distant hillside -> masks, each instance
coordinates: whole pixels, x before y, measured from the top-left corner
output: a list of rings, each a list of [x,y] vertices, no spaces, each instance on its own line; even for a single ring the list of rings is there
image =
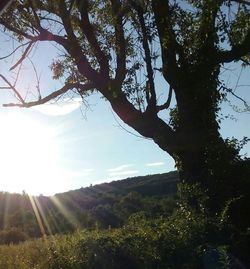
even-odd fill
[[[95,228],[120,227],[125,223],[131,214],[142,211],[148,214],[156,214],[161,215],[168,214],[174,207],[174,203],[172,198],[176,192],[178,180],[178,173],[175,171],[168,173],[136,177],[92,186],[54,195],[50,197],[43,196],[33,197],[29,197],[26,193],[20,194],[12,194],[5,192],[0,192],[0,243],[21,241],[27,238],[41,236],[43,233],[50,234],[70,232],[78,228],[84,228],[91,229]],[[40,227],[37,223],[40,222]]]
[[[79,203],[85,208],[89,208],[97,204],[104,202],[103,199],[111,195],[117,197],[124,196],[131,192],[136,192],[143,196],[157,196],[170,195],[175,193],[178,180],[178,175],[177,171],[173,171],[168,173],[159,174],[143,176],[129,178],[108,183],[104,183],[92,186],[55,195],[56,198],[70,201],[74,202]]]
[[[110,183],[107,183],[96,185],[91,188],[87,188],[81,189],[84,193],[88,189],[100,190],[109,193],[120,194],[124,195],[130,192],[134,191],[139,193],[144,196],[151,196],[158,195],[156,196],[163,195],[172,194],[176,192],[176,184],[178,180],[178,175],[177,171],[172,171],[172,172],[160,174],[143,176],[136,177],[124,179],[125,180],[114,181]]]

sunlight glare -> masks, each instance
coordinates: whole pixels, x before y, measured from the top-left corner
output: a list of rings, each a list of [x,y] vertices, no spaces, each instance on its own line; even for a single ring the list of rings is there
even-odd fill
[[[56,192],[57,178],[60,177],[59,158],[55,132],[52,127],[44,125],[21,113],[10,113],[6,116],[0,118],[1,127],[0,138],[0,163],[1,167],[0,172],[0,178],[1,190],[12,192],[22,192],[23,190],[33,195],[45,194],[46,195]]]

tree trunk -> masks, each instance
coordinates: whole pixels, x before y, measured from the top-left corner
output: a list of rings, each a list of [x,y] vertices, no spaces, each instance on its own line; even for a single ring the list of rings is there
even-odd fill
[[[228,146],[222,138],[219,132],[219,125],[216,118],[219,110],[218,105],[220,97],[217,88],[217,73],[209,72],[200,73],[200,72],[187,76],[187,79],[180,83],[180,88],[176,89],[177,108],[178,120],[176,129],[179,148],[176,154],[176,160],[179,165],[180,176],[181,180],[190,183],[199,183],[207,192],[214,204],[210,206],[216,211],[221,204],[223,199],[227,199],[223,195],[223,190],[225,186],[226,180],[229,174],[236,155],[236,151],[228,148]]]

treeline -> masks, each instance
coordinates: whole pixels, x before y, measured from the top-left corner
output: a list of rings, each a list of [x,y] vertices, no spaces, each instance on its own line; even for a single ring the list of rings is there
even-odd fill
[[[30,196],[24,192],[21,194],[12,194],[5,192],[0,192],[0,244],[5,244],[16,243],[32,238],[37,238],[46,235],[53,235],[59,233],[65,233],[72,232],[78,229],[90,229],[88,230],[117,228],[122,227],[127,221],[131,215],[140,212],[144,212],[149,218],[164,217],[171,215],[176,206],[175,196],[178,179],[177,171],[163,174],[152,175],[141,177],[129,178],[124,180],[101,184],[59,194],[49,197],[41,195],[37,197]]]

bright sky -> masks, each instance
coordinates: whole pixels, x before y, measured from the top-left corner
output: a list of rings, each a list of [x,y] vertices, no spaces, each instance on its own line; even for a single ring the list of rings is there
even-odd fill
[[[25,191],[34,194],[43,194],[47,195],[87,186],[98,183],[110,181],[133,176],[166,172],[174,169],[174,162],[151,141],[134,136],[121,129],[115,119],[108,105],[101,101],[92,110],[88,112],[85,118],[79,108],[70,112],[68,108],[51,105],[51,109],[44,108],[44,112],[39,112],[34,109],[10,109],[1,108],[0,113],[1,130],[0,137],[0,160],[1,164],[0,177],[1,190],[7,190],[13,192]],[[64,110],[68,111],[66,115]]]
[[[126,131],[135,133],[135,131],[126,126],[122,125],[127,131],[121,128],[121,123],[113,113],[108,103],[103,100],[97,94],[87,99],[91,109],[84,108],[79,100],[62,104],[50,104],[30,109],[0,108],[0,123],[1,127],[0,136],[0,191],[20,192],[24,190],[31,194],[37,195],[41,194],[48,195],[69,190],[128,177],[166,172],[174,170],[174,161],[155,144],[151,141],[131,134]],[[240,139],[249,134],[249,113],[235,113],[228,105],[224,105],[224,115],[231,114],[238,120],[223,120],[222,125],[222,133],[224,137],[235,137]],[[41,89],[56,89],[58,83],[47,80],[52,48],[44,42],[40,51],[31,59],[35,62],[39,63],[38,72],[41,76]],[[28,88],[31,92],[35,86],[31,78],[32,69],[24,66],[21,81],[18,87],[25,92]],[[249,80],[247,74],[249,70],[245,69],[241,73],[240,85],[249,85],[239,87],[237,93],[250,101]],[[233,88],[237,83],[237,79],[240,71],[234,70],[225,75],[225,79]],[[0,89],[0,104],[8,102],[10,98],[6,90]],[[10,49],[7,41],[0,46],[0,57],[7,54]],[[0,73],[6,74],[11,63],[5,61],[0,64]],[[245,147],[244,152],[250,153],[249,145]],[[237,105],[237,100],[231,99]],[[0,80],[0,86],[4,85]]]

